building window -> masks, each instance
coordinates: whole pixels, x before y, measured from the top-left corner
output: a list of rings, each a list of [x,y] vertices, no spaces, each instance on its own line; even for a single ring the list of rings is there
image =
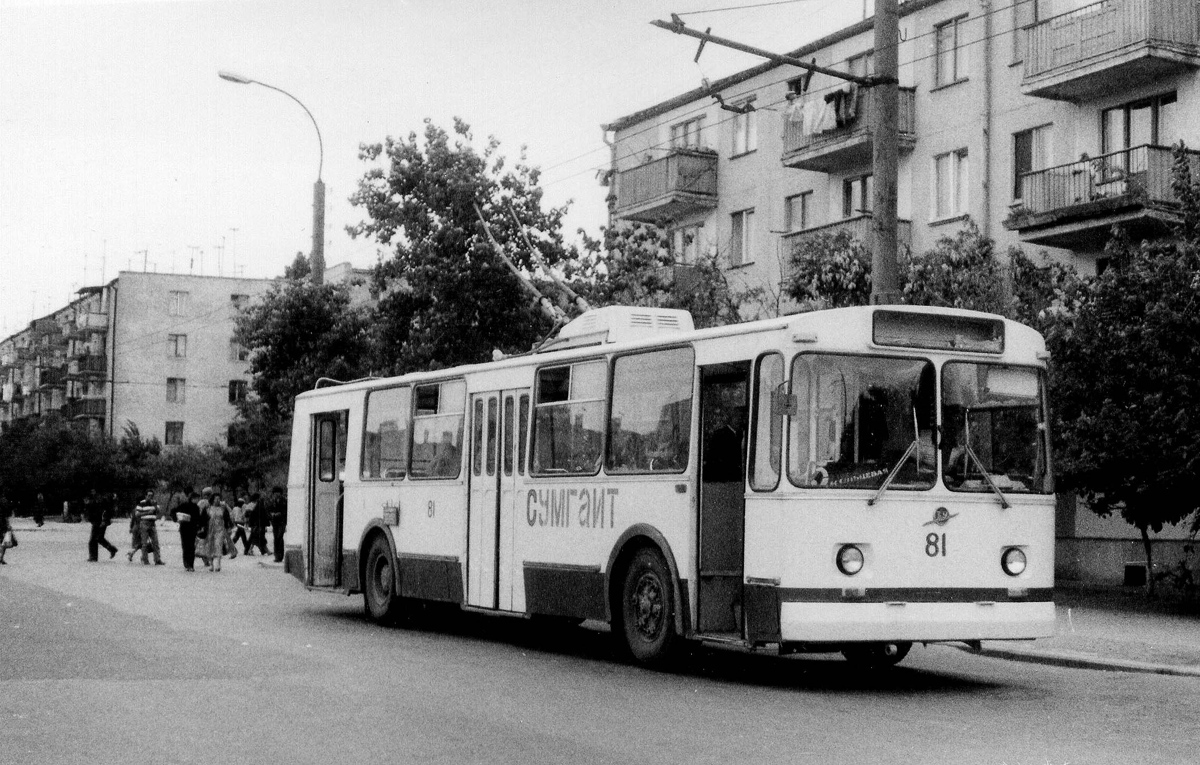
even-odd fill
[[[703,116],[677,123],[671,126],[670,144],[672,149],[693,148],[701,148],[701,132]]]
[[[248,349],[236,341],[231,341],[229,348],[229,360],[243,362],[248,360]]]
[[[1177,101],[1176,92],[1165,94],[1125,104],[1102,111],[1102,152],[1107,154],[1146,144],[1159,145],[1170,145],[1178,138]]]
[[[809,227],[809,210],[811,202],[812,192],[810,191],[789,197],[785,201],[785,227],[788,232],[800,231]]]
[[[744,110],[736,114],[733,121],[733,140],[732,155],[737,156],[755,151],[757,147],[757,113],[753,108],[753,101],[745,101],[737,107]]]
[[[234,308],[239,310],[249,301],[249,295],[241,294],[231,294],[230,299]]]
[[[671,253],[673,261],[677,264],[696,264],[700,249],[700,225],[694,225],[674,229],[671,233]]]
[[[187,334],[169,334],[167,344],[167,354],[170,357],[183,358],[187,355]]]
[[[183,436],[184,422],[180,421],[166,421],[164,444],[170,446],[183,444]]]
[[[875,73],[875,69],[874,50],[850,57],[847,61],[849,74],[860,77],[865,77]]]
[[[1049,137],[1050,125],[1044,125],[1014,134],[1014,161],[1013,198],[1019,201],[1022,197],[1022,175],[1037,170],[1041,170],[1050,166],[1049,155]]]
[[[182,316],[186,315],[188,306],[189,294],[187,291],[170,291],[168,297],[168,313],[172,316]]]
[[[843,183],[843,218],[850,218],[872,213],[873,207],[873,175],[867,174],[845,179]]]
[[[167,378],[166,395],[166,401],[169,403],[185,403],[185,398],[186,378]]]
[[[935,27],[936,48],[935,63],[935,86],[947,85],[967,78],[967,66],[966,51],[961,38],[966,17],[960,17]]]
[[[235,404],[244,400],[247,396],[248,384],[246,380],[230,380],[228,386],[228,400],[230,404]]]
[[[753,228],[754,210],[750,209],[733,213],[731,218],[730,265],[735,267],[753,262]]]
[[[967,213],[968,193],[968,156],[966,148],[935,157],[934,219],[943,219],[961,215]]]

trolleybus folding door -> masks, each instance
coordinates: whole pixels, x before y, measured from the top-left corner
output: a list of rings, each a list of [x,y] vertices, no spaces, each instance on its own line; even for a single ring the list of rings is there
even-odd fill
[[[335,587],[341,584],[340,571],[341,567],[343,475],[346,445],[346,425],[348,412],[343,411],[314,414],[311,431],[312,447],[312,468],[310,472],[310,492],[311,502],[308,540],[309,580],[313,587]]]
[[[469,475],[470,487],[468,521],[467,603],[474,607],[512,609],[512,580],[511,563],[513,544],[512,520],[514,516],[516,471],[513,462],[520,442],[516,411],[517,399],[528,391],[509,390],[472,395]]]

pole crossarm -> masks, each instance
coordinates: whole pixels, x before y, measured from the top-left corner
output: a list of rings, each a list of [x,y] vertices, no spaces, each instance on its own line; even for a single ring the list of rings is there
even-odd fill
[[[678,16],[672,14],[672,21],[657,20],[649,22],[655,26],[679,34],[699,39],[704,43],[711,43],[759,56],[778,63],[794,66],[813,72],[820,73],[866,87],[885,84],[895,84],[899,80],[876,75],[860,76],[824,67],[790,56],[776,53],[693,29],[689,28]]]

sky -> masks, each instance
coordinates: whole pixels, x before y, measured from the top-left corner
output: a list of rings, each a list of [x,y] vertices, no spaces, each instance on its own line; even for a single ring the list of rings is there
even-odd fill
[[[757,65],[762,59],[710,45],[695,63],[696,40],[657,29],[648,22],[678,13],[690,26],[781,53],[863,18],[863,0],[293,0],[278,2],[239,0],[129,2],[0,0],[0,338],[18,331],[32,319],[64,306],[79,288],[112,280],[122,269],[253,277],[277,277],[300,251],[311,250],[313,185],[319,173],[326,186],[325,262],[369,268],[380,258],[377,246],[344,231],[365,216],[347,200],[370,165],[359,158],[359,146],[423,131],[426,118],[448,130],[457,116],[471,125],[477,147],[494,135],[506,157],[516,159],[524,145],[529,163],[540,168],[547,204],[573,202],[566,226],[596,235],[606,221],[605,194],[596,177],[610,159],[600,126],[722,76]],[[219,80],[222,69],[289,92],[311,112],[318,131],[298,103],[271,89]]]

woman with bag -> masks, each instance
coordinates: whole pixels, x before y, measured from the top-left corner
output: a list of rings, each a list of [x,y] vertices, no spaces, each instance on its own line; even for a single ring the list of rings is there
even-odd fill
[[[18,545],[17,540],[11,526],[9,519],[7,505],[0,512],[0,565],[6,565],[4,558],[8,549]]]
[[[199,535],[201,539],[202,555],[208,569],[218,573],[221,569],[221,559],[231,546],[229,539],[229,530],[232,525],[229,509],[220,501],[219,494],[214,492],[210,504],[200,512]]]

